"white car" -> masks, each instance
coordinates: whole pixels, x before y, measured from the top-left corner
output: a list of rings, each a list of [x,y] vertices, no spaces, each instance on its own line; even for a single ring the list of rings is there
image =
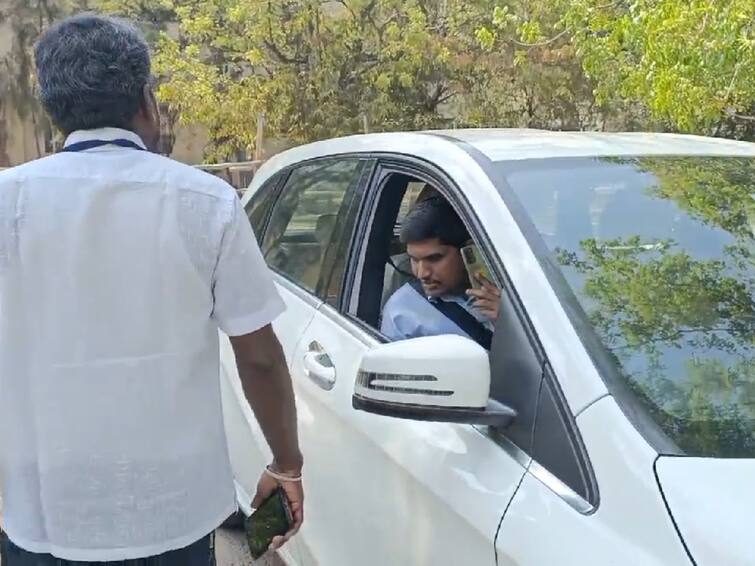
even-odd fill
[[[243,202],[288,309],[274,324],[286,355],[296,391],[302,448],[305,455],[306,520],[302,531],[281,553],[285,562],[296,566],[509,565],[745,566],[755,564],[755,544],[751,531],[755,505],[755,247],[755,144],[669,134],[568,133],[531,130],[456,130],[444,132],[374,134],[319,142],[280,153],[260,168]],[[391,343],[379,332],[382,306],[393,291],[410,279],[396,229],[420,192],[426,185],[443,194],[465,222],[503,296],[491,352],[460,336],[427,337]],[[230,347],[223,337],[222,386],[230,453],[243,501],[271,456],[242,393]]]

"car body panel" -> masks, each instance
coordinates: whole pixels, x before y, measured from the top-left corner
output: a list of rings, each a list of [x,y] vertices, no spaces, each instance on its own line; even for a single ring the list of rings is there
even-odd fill
[[[248,512],[251,498],[256,491],[256,484],[265,465],[273,459],[261,429],[254,416],[242,388],[235,361],[235,357],[228,336],[220,335],[220,378],[224,420],[230,460],[237,486],[237,496],[241,510]],[[289,364],[299,338],[311,321],[319,303],[305,298],[281,277],[277,277],[277,287],[286,305],[286,311],[279,316],[273,324],[274,329],[280,341]],[[302,564],[292,557],[302,554],[298,547],[298,540],[293,540],[281,553],[287,564]]]
[[[607,395],[585,410],[577,419],[600,489],[600,502],[594,513],[583,515],[568,505],[538,478],[531,467],[504,518],[496,544],[499,566],[519,566],[539,564],[558,564],[562,566],[575,566],[585,564],[618,564],[652,566],[680,566],[691,564],[658,490],[653,473],[653,464],[657,455],[629,423],[613,398]]]
[[[660,457],[656,464],[657,476],[672,515],[690,551],[698,566],[739,566],[752,565],[755,561],[755,542],[752,536],[752,522],[755,506],[755,459],[728,459]]]
[[[720,138],[710,138],[692,135],[661,133],[557,132],[527,129],[469,129],[421,132],[383,133],[358,135],[321,141],[297,147],[275,155],[262,166],[255,176],[249,188],[256,187],[277,171],[298,162],[325,156],[353,153],[403,153],[407,155],[423,156],[446,144],[456,145],[467,143],[479,151],[492,161],[568,157],[658,155],[698,155],[755,156],[755,144]]]
[[[494,564],[493,539],[502,513],[515,491],[524,472],[524,466],[512,459],[491,440],[470,426],[394,419],[353,411],[351,401],[361,355],[378,343],[324,304],[303,335],[291,366],[297,397],[302,445],[307,449],[305,482],[308,504],[308,518],[301,535],[319,565],[356,564],[364,565],[403,564],[419,566],[445,564]],[[311,342],[318,342],[336,368],[336,384],[327,392],[307,377],[303,359]]]

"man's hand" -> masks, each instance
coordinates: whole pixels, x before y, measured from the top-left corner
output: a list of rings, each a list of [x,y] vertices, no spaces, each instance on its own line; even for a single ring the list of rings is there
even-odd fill
[[[298,444],[296,411],[293,391],[290,377],[281,347],[270,325],[252,333],[230,338],[235,354],[240,379],[245,394],[273,454],[274,462],[271,468],[274,473],[294,477],[300,474],[303,464],[302,456]],[[252,506],[256,507],[280,485],[288,497],[294,521],[291,531],[282,537],[275,537],[270,549],[277,549],[299,530],[303,520],[303,490],[301,482],[279,481],[263,471]]]
[[[467,295],[475,298],[475,308],[493,323],[497,321],[500,313],[501,293],[497,287],[481,274],[476,277],[481,285],[481,289],[470,289],[466,291]]]
[[[288,500],[293,518],[293,524],[291,529],[283,536],[274,537],[268,550],[277,550],[292,538],[299,530],[303,522],[303,505],[304,497],[302,481],[279,481],[264,472],[263,473],[258,484],[256,494],[251,504],[252,508],[257,508],[263,501],[279,487],[282,488]],[[289,471],[279,470],[274,467],[274,471],[279,472],[284,475],[290,475],[295,476],[300,474],[296,471]]]

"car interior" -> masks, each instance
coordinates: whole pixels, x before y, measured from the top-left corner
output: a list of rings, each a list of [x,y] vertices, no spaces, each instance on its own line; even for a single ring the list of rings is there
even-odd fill
[[[383,288],[381,303],[381,311],[390,296],[404,284],[413,279],[410,259],[406,252],[406,246],[400,242],[400,233],[403,220],[412,208],[419,202],[431,197],[441,197],[435,188],[428,184],[417,180],[411,181],[407,183],[395,223],[388,248],[389,254],[385,264]]]
[[[430,198],[445,198],[439,190],[430,183],[413,176],[399,173],[392,173],[384,180],[365,258],[363,276],[365,281],[380,281],[380,285],[361,285],[359,301],[358,317],[374,328],[380,328],[382,310],[389,298],[402,286],[413,279],[410,260],[406,252],[406,246],[399,241],[402,222],[409,212],[417,203]]]

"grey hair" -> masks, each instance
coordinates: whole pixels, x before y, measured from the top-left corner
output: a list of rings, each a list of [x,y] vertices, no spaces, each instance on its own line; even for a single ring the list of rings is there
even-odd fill
[[[53,122],[66,134],[76,130],[106,127],[127,127],[138,112],[143,99],[143,88],[150,80],[150,61],[149,48],[142,34],[129,22],[92,13],[83,13],[58,22],[42,34],[35,47],[35,62],[41,101]]]

